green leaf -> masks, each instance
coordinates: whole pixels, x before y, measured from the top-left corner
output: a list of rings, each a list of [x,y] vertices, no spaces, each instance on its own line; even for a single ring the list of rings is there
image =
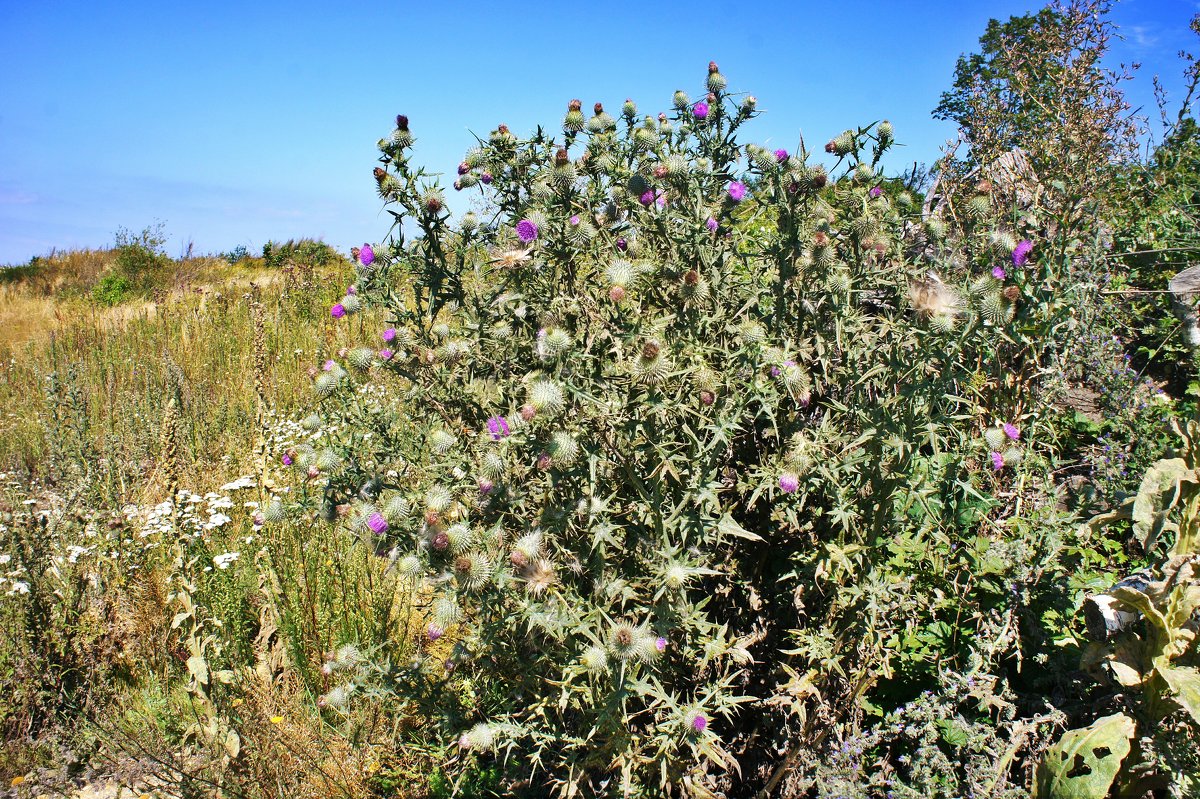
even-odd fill
[[[1192,667],[1172,666],[1161,658],[1156,661],[1157,669],[1172,690],[1176,694],[1175,698],[1184,708],[1192,718],[1196,724],[1200,725],[1200,669]]]
[[[1035,799],[1105,799],[1120,767],[1131,748],[1130,740],[1137,734],[1134,720],[1121,713],[1099,719],[1087,728],[1067,731],[1046,753],[1037,770]]]
[[[752,541],[760,542],[765,540],[757,534],[745,529],[727,513],[717,524],[717,529],[720,534],[724,536],[731,536],[746,539]]]
[[[209,680],[208,668],[206,659],[201,655],[194,655],[188,658],[187,663],[188,670],[199,683],[206,685]]]
[[[1146,472],[1133,505],[1132,517],[1134,534],[1145,551],[1150,551],[1159,536],[1167,527],[1167,515],[1178,498],[1176,490],[1181,482],[1195,480],[1195,474],[1181,457],[1157,461]]]

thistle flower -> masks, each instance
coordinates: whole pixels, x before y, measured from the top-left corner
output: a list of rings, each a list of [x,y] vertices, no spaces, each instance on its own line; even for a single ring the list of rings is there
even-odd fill
[[[346,309],[342,303],[334,304],[330,311],[332,318],[339,319],[346,315]]]
[[[378,351],[378,356],[380,360],[386,361],[390,360],[394,357],[395,353],[391,349],[383,348]]]
[[[370,244],[364,243],[358,254],[359,262],[364,266],[369,266],[375,261],[375,254]]]
[[[1002,427],[1004,433],[1010,440],[1018,440],[1020,436],[1020,432],[1017,427],[1010,423],[1004,423]]]
[[[380,535],[386,532],[389,528],[389,524],[382,514],[375,512],[370,515],[367,520],[367,526],[375,533]]]
[[[997,451],[992,451],[990,454],[990,458],[993,469],[998,472],[1004,467],[1005,463],[1003,455]]]
[[[523,219],[516,225],[516,231],[519,239],[524,243],[530,243],[536,240],[539,235],[539,229],[536,223],[528,219]]]
[[[708,103],[702,101],[697,103],[693,108],[693,116],[698,120],[705,120],[709,113],[709,107]]]
[[[383,332],[382,337],[385,343],[390,344],[394,342],[397,336],[397,332],[395,328],[388,328]]]
[[[294,459],[290,454],[286,453],[282,456],[281,461],[284,466],[289,466],[293,465]]]
[[[871,198],[879,198],[882,194],[882,190],[880,186],[876,186],[869,189],[869,194]]]
[[[435,622],[430,622],[426,630],[426,637],[430,642],[434,642],[440,639],[445,633],[445,629]]]
[[[778,163],[782,163],[788,160],[789,154],[786,149],[778,149],[774,151],[774,155]]]
[[[1006,271],[1002,267],[998,265],[992,268],[991,274],[994,279],[998,280],[1002,280],[1006,279],[1007,275]]]
[[[794,493],[798,491],[799,485],[799,478],[795,473],[787,472],[780,475],[778,482],[779,488],[786,493]]]
[[[1012,261],[1015,267],[1020,267],[1025,265],[1033,248],[1033,243],[1029,240],[1023,240],[1017,244],[1012,253]]]
[[[492,416],[487,421],[487,428],[494,441],[498,441],[510,435],[510,429],[506,419],[502,416]]]
[[[664,652],[667,647],[668,642],[666,638],[660,636],[655,639],[655,646],[656,650],[660,653]]]
[[[715,232],[718,228],[718,222],[714,217],[709,216],[705,223],[706,228],[711,232]]]
[[[732,181],[728,186],[728,194],[731,200],[735,203],[739,203],[745,198],[746,192],[746,186],[740,182],[736,181]]]
[[[697,733],[701,733],[705,731],[708,725],[708,719],[703,713],[696,713],[691,716],[689,723],[690,727]]]

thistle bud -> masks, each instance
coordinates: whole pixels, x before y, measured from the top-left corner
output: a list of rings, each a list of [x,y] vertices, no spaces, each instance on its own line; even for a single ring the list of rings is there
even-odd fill
[[[721,75],[715,62],[710,61],[709,66],[709,72],[706,84],[708,90],[713,93],[720,92],[726,88],[727,82],[723,75]]]
[[[555,166],[567,166],[570,162],[569,156],[566,149],[560,147],[555,156]]]
[[[677,90],[673,96],[673,105],[678,110],[683,110],[689,107],[690,103],[690,99],[686,93],[681,90]],[[660,115],[660,120],[665,118],[665,116]]]
[[[409,118],[405,115],[401,114],[396,116],[396,128],[403,131],[409,130]]]
[[[622,107],[622,114],[626,119],[631,120],[636,116],[637,112],[636,104],[630,99],[626,99]]]

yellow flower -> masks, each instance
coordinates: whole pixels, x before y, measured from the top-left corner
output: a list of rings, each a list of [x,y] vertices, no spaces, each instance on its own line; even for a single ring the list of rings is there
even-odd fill
[[[232,707],[236,708],[241,706],[245,701],[241,698],[234,698],[231,703]]]
[[[276,724],[277,725],[283,722],[283,716],[272,716],[270,720],[272,724]]]
[[[380,764],[376,761],[371,761],[367,766],[367,772],[370,774],[374,774],[380,770]]]
[[[25,777],[20,775],[15,777],[11,781],[11,786],[14,787],[21,785],[25,782]]]

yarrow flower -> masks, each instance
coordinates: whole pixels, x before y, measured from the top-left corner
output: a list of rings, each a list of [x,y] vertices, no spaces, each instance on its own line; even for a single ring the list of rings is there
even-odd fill
[[[1011,423],[1006,423],[1002,425],[1005,436],[1012,440],[1017,440],[1020,435],[1019,429]]]
[[[501,416],[492,416],[487,421],[487,427],[493,439],[497,441],[510,435],[510,428],[505,418]]]
[[[997,451],[990,452],[990,457],[993,469],[998,472],[1004,467],[1004,460],[1002,454]]]
[[[728,187],[728,193],[731,200],[736,203],[740,202],[744,199],[747,190],[745,185],[737,181],[732,181]]]
[[[786,161],[789,157],[789,153],[784,149],[778,149],[774,151],[774,155],[778,163],[782,163]]]
[[[786,493],[795,493],[799,487],[799,479],[796,474],[788,472],[783,474],[779,477],[778,484],[781,490]]]
[[[343,304],[340,303],[333,305],[330,312],[332,317],[339,319],[346,315],[346,310]]]
[[[1015,267],[1019,267],[1024,266],[1033,248],[1033,243],[1029,240],[1023,240],[1017,244],[1012,253],[1012,261]]]
[[[706,228],[710,231],[716,231],[718,227],[718,223],[716,219],[710,216],[705,223]]]
[[[706,119],[709,113],[709,105],[705,102],[701,101],[694,106],[693,113],[694,117],[698,120],[702,120]]]
[[[389,526],[385,518],[380,513],[376,512],[370,515],[367,522],[368,527],[376,534],[381,534],[387,531]]]
[[[516,225],[516,231],[520,240],[525,243],[530,243],[537,239],[539,234],[539,229],[536,223],[528,219],[523,219]]]
[[[372,247],[368,244],[364,243],[359,252],[359,259],[361,264],[365,266],[371,265],[375,259],[375,255]]]
[[[1002,280],[1006,279],[1007,275],[1006,271],[1002,267],[998,265],[993,268],[991,273],[993,277],[997,280]]]

